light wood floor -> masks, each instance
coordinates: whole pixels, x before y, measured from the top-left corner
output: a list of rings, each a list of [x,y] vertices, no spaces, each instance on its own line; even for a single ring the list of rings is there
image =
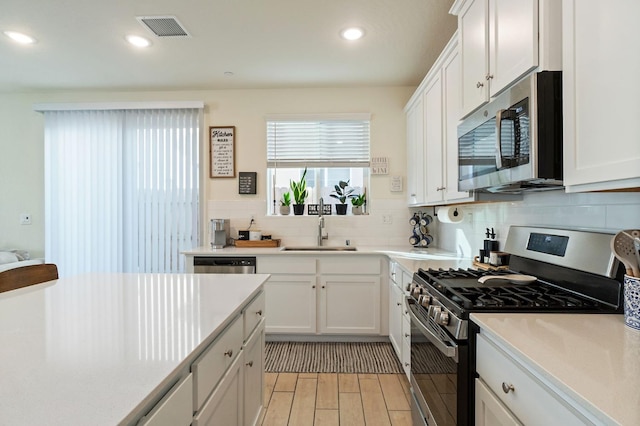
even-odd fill
[[[361,374],[309,373],[265,373],[265,399],[261,425],[266,426],[299,426],[310,425],[314,426],[335,425],[349,426],[370,425],[411,426],[411,414],[409,402],[410,395],[408,380],[404,374]]]

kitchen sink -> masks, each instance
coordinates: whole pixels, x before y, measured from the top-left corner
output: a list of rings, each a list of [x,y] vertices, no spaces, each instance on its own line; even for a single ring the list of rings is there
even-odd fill
[[[357,248],[353,246],[286,246],[279,249],[282,251],[357,251]]]

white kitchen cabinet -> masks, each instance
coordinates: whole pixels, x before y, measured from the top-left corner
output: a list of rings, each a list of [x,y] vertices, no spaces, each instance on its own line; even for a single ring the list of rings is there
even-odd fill
[[[376,335],[382,333],[382,304],[387,304],[387,297],[381,298],[382,257],[343,253],[339,256],[331,255],[288,255],[266,256],[258,258],[258,271],[273,274],[265,285],[266,299],[266,308],[269,314],[266,318],[266,334],[328,335],[333,334]],[[285,265],[293,265],[294,271],[289,273]]]
[[[193,387],[192,374],[189,374],[172,388],[153,409],[152,411],[138,422],[138,426],[188,426],[192,423]]]
[[[506,413],[513,413],[515,423],[504,424],[528,424],[535,425],[560,424],[564,426],[592,424],[587,418],[580,414],[567,398],[548,386],[520,361],[482,332],[477,336],[476,351],[476,369],[481,383],[487,386],[486,393],[480,386],[480,398],[476,398],[476,420],[485,416],[507,419]],[[495,398],[497,403],[504,409],[500,410],[488,398],[487,393]],[[487,406],[492,414],[487,413]],[[476,392],[479,386],[476,382]]]
[[[321,277],[320,296],[320,313],[319,318],[320,324],[319,331],[323,334],[355,334],[359,335],[380,333],[380,277],[363,275],[336,275]]]
[[[425,204],[437,203],[442,201],[443,180],[442,179],[445,159],[443,155],[443,103],[442,76],[440,70],[436,70],[426,84],[423,95],[426,156],[425,170],[426,176]]]
[[[283,333],[310,334],[316,333],[316,304],[317,294],[316,275],[295,275],[273,274],[265,284],[266,304],[270,313],[266,318],[266,327],[267,333]]]
[[[262,410],[263,398],[264,376],[264,346],[265,336],[264,319],[250,337],[245,344],[243,352],[244,361],[243,370],[244,410],[244,425],[249,426],[256,425]]]
[[[475,426],[518,426],[523,425],[517,419],[497,398],[480,379],[475,379]]]
[[[389,305],[388,309],[389,315],[389,339],[399,359],[402,359],[402,320],[403,316],[402,312],[403,306],[403,292],[391,278],[389,281]]]
[[[424,205],[425,199],[425,159],[424,116],[423,96],[417,96],[412,99],[405,109],[407,122],[407,142],[406,146],[407,152],[407,202],[409,206],[419,206]]]
[[[201,409],[194,415],[192,426],[242,425],[243,411],[243,387],[242,376],[243,356],[238,356],[227,371],[222,380],[213,393]]]
[[[640,116],[640,86],[637,81],[640,74],[640,28],[637,24],[637,18],[640,14],[640,2],[633,0],[619,0],[612,2],[602,2],[594,0],[563,0],[563,45],[564,182],[567,192],[578,192],[640,188],[640,144],[637,130],[634,124]]]
[[[521,0],[516,2],[509,0],[457,0],[451,8],[451,13],[458,15],[461,44],[462,64],[462,115],[466,116],[526,74],[538,67],[547,70],[561,70],[560,27],[561,8],[556,0]]]

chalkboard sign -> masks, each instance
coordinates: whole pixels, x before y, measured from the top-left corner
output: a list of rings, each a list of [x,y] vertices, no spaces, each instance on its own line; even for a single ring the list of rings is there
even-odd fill
[[[239,194],[256,194],[256,186],[257,172],[239,172]]]
[[[235,149],[234,145],[235,131],[235,126],[230,126],[226,127],[210,127],[210,178],[218,177],[231,178],[235,177]]]
[[[319,215],[319,204],[308,204],[308,215]],[[330,204],[324,204],[323,207],[323,215],[331,215],[332,213],[332,205]]]

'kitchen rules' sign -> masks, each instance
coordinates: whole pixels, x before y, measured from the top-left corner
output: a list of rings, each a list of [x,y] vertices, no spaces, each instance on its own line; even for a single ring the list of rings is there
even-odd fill
[[[235,130],[235,126],[230,126],[226,127],[210,127],[210,177],[235,177],[235,151],[234,146]]]

